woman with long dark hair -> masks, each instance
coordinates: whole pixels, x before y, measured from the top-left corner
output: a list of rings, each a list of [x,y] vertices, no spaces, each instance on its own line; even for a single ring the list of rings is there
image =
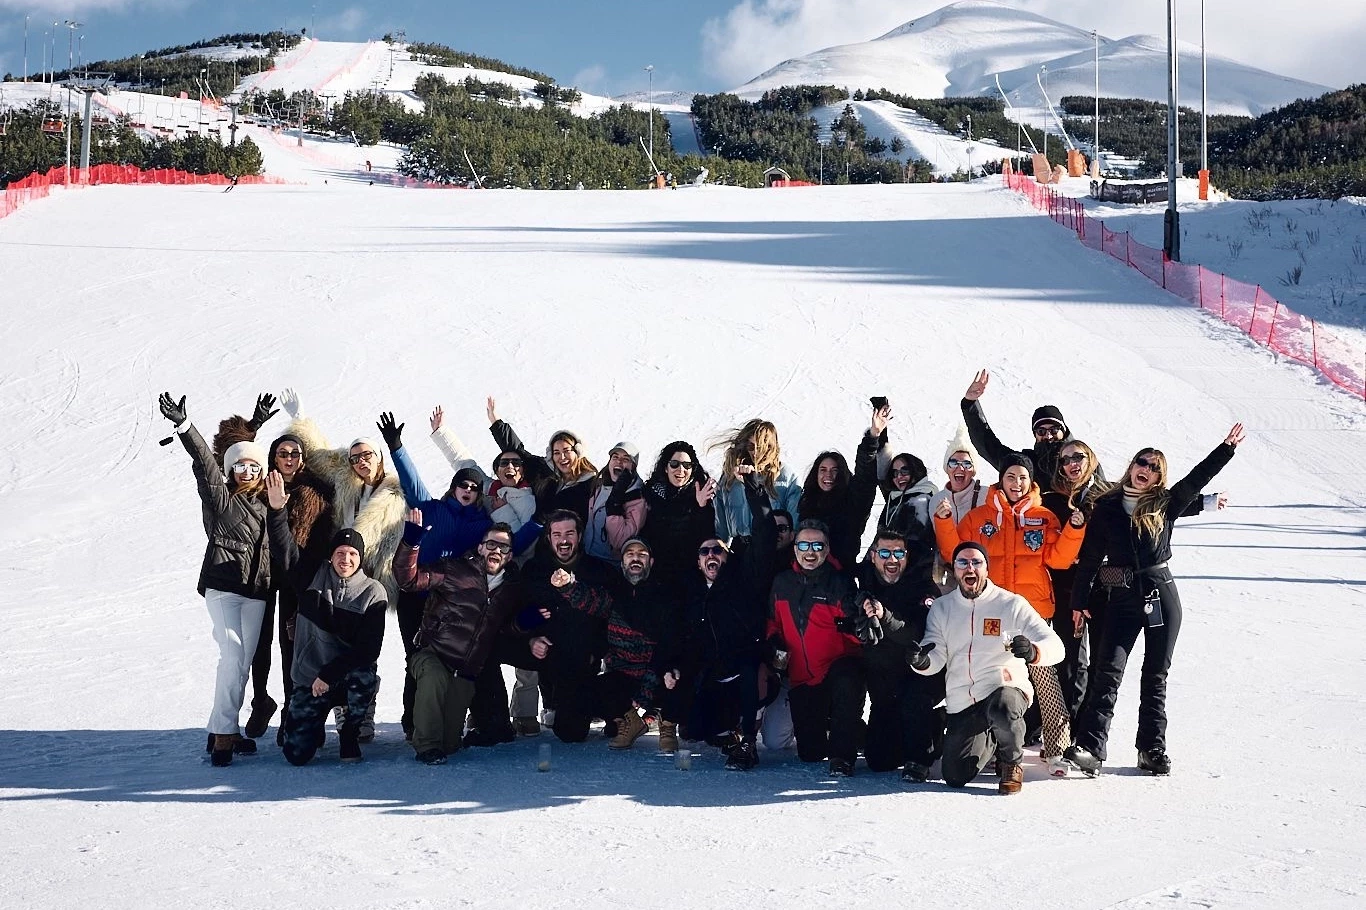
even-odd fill
[[[660,451],[652,472],[643,487],[648,515],[640,535],[649,545],[653,556],[652,577],[669,582],[679,581],[696,573],[697,548],[704,541],[714,536],[715,514],[713,503],[717,488],[717,482],[708,475],[692,445],[681,439],[665,445]]]
[[[1182,605],[1168,564],[1173,525],[1231,458],[1245,437],[1243,425],[1237,422],[1223,441],[1183,479],[1167,487],[1168,467],[1164,453],[1148,446],[1136,453],[1125,470],[1122,482],[1097,500],[1080,555],[1072,597],[1073,610],[1085,614],[1093,583],[1099,583],[1108,593],[1101,638],[1085,705],[1076,725],[1075,744],[1066,751],[1066,758],[1094,778],[1107,758],[1108,734],[1126,663],[1140,633],[1144,639],[1137,734],[1138,768],[1154,775],[1169,775],[1172,766],[1166,751],[1166,696],[1167,678],[1182,620]]]

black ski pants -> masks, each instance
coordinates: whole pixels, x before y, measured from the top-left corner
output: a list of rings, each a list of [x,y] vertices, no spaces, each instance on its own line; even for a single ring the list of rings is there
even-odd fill
[[[852,763],[856,758],[866,692],[865,670],[862,658],[850,656],[835,660],[820,683],[790,686],[789,701],[799,760],[806,762],[817,762],[827,757],[844,759]]]
[[[945,696],[945,674],[942,670],[932,676],[924,676],[911,672],[908,667],[905,673],[868,675],[869,716],[864,753],[869,769],[875,771],[895,770],[908,762],[928,767],[941,752],[945,724],[942,711],[936,708]]]

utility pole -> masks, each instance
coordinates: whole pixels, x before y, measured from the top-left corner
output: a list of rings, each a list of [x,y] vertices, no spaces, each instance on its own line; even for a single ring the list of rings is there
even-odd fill
[[[1177,88],[1176,39],[1175,0],[1167,0],[1168,34],[1168,154],[1167,168],[1168,176],[1168,201],[1164,219],[1164,254],[1170,261],[1180,261],[1180,241],[1179,218],[1176,199],[1177,187]]]
[[[24,74],[23,81],[27,84],[29,80],[28,75],[27,57],[28,39],[28,26],[30,17],[26,14],[24,22],[23,47],[23,70]]]
[[[1092,35],[1095,46],[1095,96],[1093,154],[1095,169],[1098,173],[1100,158],[1099,133],[1099,49],[1098,30],[1093,30]]]
[[[1208,199],[1207,119],[1208,96],[1207,91],[1207,58],[1205,32],[1205,0],[1201,0],[1201,18],[1200,22],[1201,34],[1201,124],[1200,197],[1203,201]]]
[[[69,29],[69,55],[67,75],[67,88],[66,147],[65,178],[66,184],[70,185],[72,150],[72,135],[73,91],[74,35],[76,30],[82,27],[81,23],[66,19],[63,24]]]
[[[1045,110],[1043,129],[1043,154],[1047,159],[1047,148],[1048,122],[1047,113]],[[1040,72],[1044,79],[1047,80],[1047,68],[1045,63],[1040,68]],[[1045,88],[1045,94],[1047,94],[1046,86]],[[1048,103],[1045,98],[1046,107]]]

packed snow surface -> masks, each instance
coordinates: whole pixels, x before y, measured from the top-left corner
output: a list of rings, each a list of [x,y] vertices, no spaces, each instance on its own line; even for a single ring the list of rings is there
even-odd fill
[[[1363,673],[1366,408],[1301,367],[1285,363],[1071,237],[996,185],[561,193],[399,190],[352,179],[265,187],[106,187],[58,193],[0,221],[0,267],[5,275],[0,496],[5,661],[0,668],[0,822],[7,868],[6,907],[180,907],[244,901],[294,907],[1022,907],[1358,907],[1366,890],[1357,838],[1366,801]],[[551,772],[535,771],[541,738],[461,753],[441,768],[416,765],[399,729],[402,651],[392,622],[381,661],[380,734],[359,766],[338,765],[334,739],[309,768],[289,767],[266,735],[260,755],[214,770],[202,752],[216,656],[204,605],[194,590],[204,539],[189,461],[154,408],[157,392],[186,393],[193,420],[208,433],[223,415],[249,412],[256,393],[291,386],[336,445],[375,431],[379,411],[392,409],[428,482],[448,471],[425,431],[433,405],[485,461],[495,454],[483,414],[486,394],[534,448],[562,425],[576,428],[599,459],[618,438],[636,441],[647,460],[669,439],[704,440],[757,414],[778,423],[786,463],[803,476],[820,449],[854,450],[875,393],[892,399],[894,445],[922,455],[937,482],[963,390],[978,367],[993,371],[984,407],[1003,439],[1022,446],[1033,407],[1053,402],[1115,475],[1140,445],[1159,444],[1180,476],[1243,420],[1250,436],[1217,481],[1232,507],[1182,522],[1172,560],[1187,611],[1170,683],[1172,777],[1154,780],[1134,769],[1135,672],[1124,687],[1105,777],[1053,781],[1031,760],[1021,796],[1000,798],[989,778],[958,792],[865,771],[841,781],[787,753],[764,752],[754,773],[725,773],[714,750],[698,747],[692,770],[678,772],[647,735],[630,752],[610,754],[599,734],[577,747],[554,743]]]

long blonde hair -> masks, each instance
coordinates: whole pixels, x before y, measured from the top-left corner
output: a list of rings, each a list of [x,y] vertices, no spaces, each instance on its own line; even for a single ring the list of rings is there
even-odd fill
[[[262,469],[253,480],[242,482],[233,477],[232,484],[231,496],[235,497],[240,496],[248,498],[264,498],[266,490],[265,481],[266,472]]]
[[[1135,454],[1126,468],[1119,489],[1127,488],[1132,471],[1137,459],[1146,456],[1149,460],[1157,463],[1157,480],[1147,490],[1140,494],[1131,519],[1132,526],[1140,531],[1145,531],[1155,540],[1162,532],[1166,519],[1166,510],[1171,497],[1166,484],[1167,478],[1167,463],[1164,453],[1157,449],[1149,447],[1141,449]]]
[[[725,431],[722,437],[709,446],[709,451],[724,449],[721,484],[729,490],[736,476],[735,470],[747,457],[752,459],[755,469],[763,478],[765,488],[771,497],[775,495],[775,482],[782,468],[778,435],[775,425],[771,422],[760,418],[754,418],[739,427]],[[755,445],[753,455],[747,450],[750,441]]]
[[[1082,504],[1091,505],[1097,497],[1109,489],[1109,485],[1098,482],[1092,482],[1099,467],[1099,463],[1093,449],[1085,442],[1076,439],[1067,441],[1059,450],[1056,471],[1051,483],[1054,492],[1067,494],[1068,509],[1076,509],[1080,506],[1077,500],[1078,494],[1082,494]],[[1066,475],[1062,459],[1063,453],[1070,448],[1080,450],[1086,457],[1086,466],[1078,480],[1074,482]]]

